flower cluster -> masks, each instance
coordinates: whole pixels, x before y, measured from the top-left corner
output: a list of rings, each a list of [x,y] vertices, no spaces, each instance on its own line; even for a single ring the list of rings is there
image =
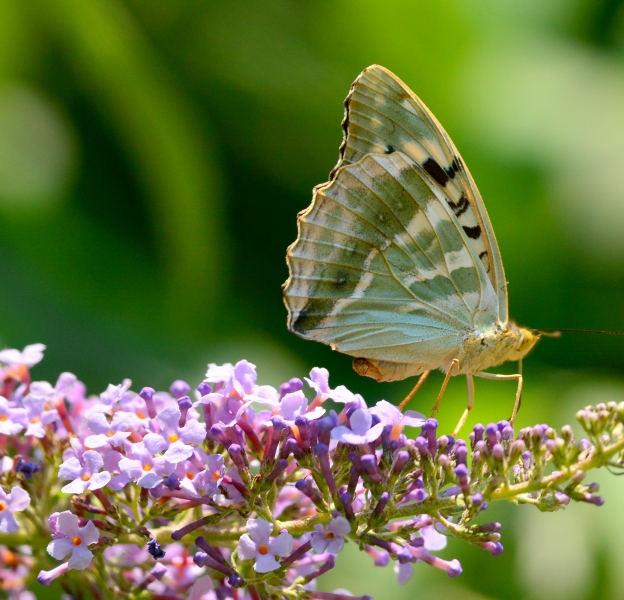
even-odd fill
[[[193,600],[344,599],[352,596],[347,591],[317,592],[317,578],[332,567],[345,544],[351,542],[367,552],[377,567],[393,562],[399,585],[411,578],[415,563],[426,563],[454,577],[462,574],[459,562],[438,556],[450,536],[479,546],[495,556],[502,552],[500,523],[472,523],[495,500],[533,504],[541,510],[554,511],[575,500],[601,506],[596,484],[584,485],[585,472],[595,467],[624,467],[624,402],[588,407],[576,416],[588,437],[577,442],[567,425],[559,433],[544,424],[516,432],[507,421],[474,427],[465,440],[439,434],[437,422],[412,411],[403,412],[384,399],[370,408],[361,397],[341,386],[331,389],[327,370],[314,368],[305,382],[294,377],[278,389],[257,383],[255,366],[244,360],[232,365],[209,365],[205,379],[194,389],[184,381],[174,381],[167,393],[148,388],[132,392],[130,380],[111,386],[99,396],[87,396],[85,386],[69,373],[62,374],[55,385],[31,381],[30,370],[42,357],[44,346],[36,345],[0,353],[0,588],[14,596],[61,578],[66,591],[92,592],[96,598],[189,598]]]

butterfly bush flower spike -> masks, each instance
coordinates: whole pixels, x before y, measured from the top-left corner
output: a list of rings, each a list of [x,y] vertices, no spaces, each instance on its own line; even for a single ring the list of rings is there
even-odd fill
[[[256,370],[245,360],[233,365],[210,368],[212,382],[197,385],[199,413],[192,407],[189,384],[178,379],[167,392],[144,388],[137,395],[128,381],[108,389],[103,397],[87,395],[84,384],[66,373],[54,387],[47,382],[32,382],[27,367],[0,369],[0,384],[5,402],[0,403],[0,424],[21,424],[0,431],[6,453],[0,463],[0,547],[9,548],[17,569],[11,570],[12,595],[26,593],[36,565],[50,565],[50,556],[62,562],[37,574],[38,585],[49,585],[57,578],[72,597],[93,592],[93,583],[100,580],[95,594],[103,600],[131,600],[142,595],[190,600],[282,600],[284,590],[292,590],[294,597],[346,600],[347,591],[313,592],[316,580],[340,561],[345,543],[369,553],[372,566],[394,565],[399,585],[407,582],[416,569],[435,568],[454,578],[463,572],[457,559],[438,556],[450,536],[497,556],[502,552],[502,524],[484,519],[492,502],[522,502],[549,513],[576,501],[595,508],[604,502],[597,485],[584,478],[591,468],[624,468],[624,402],[585,407],[576,416],[586,436],[577,441],[569,425],[558,431],[544,424],[515,431],[508,421],[476,426],[461,439],[443,434],[437,421],[381,401],[369,408],[362,397],[343,386],[328,388],[328,373],[317,370],[313,382],[320,387],[311,405],[306,401],[301,378],[292,377],[277,389],[258,384]],[[26,434],[27,406],[57,412],[58,417],[43,426],[44,437]],[[341,405],[339,414],[312,404],[322,395]],[[228,419],[216,420],[218,411],[230,405]]]

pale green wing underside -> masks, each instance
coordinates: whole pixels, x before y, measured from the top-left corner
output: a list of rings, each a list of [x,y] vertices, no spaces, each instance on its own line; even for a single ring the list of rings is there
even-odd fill
[[[482,200],[474,182],[454,145],[440,124],[418,97],[395,75],[380,65],[374,65],[364,70],[355,81],[345,102],[345,117],[343,123],[345,136],[341,149],[341,157],[330,177],[341,167],[358,161],[370,153],[381,154],[401,151],[410,157],[428,173],[450,207],[469,238],[471,244],[484,266],[497,294],[499,308],[498,313],[501,323],[506,323],[508,317],[506,283],[503,267],[495,236]]]
[[[289,312],[289,328],[299,335],[329,344],[337,350],[357,357],[420,366],[420,370],[437,367],[444,361],[455,356],[462,341],[474,327],[491,327],[498,317],[497,297],[478,255],[433,178],[409,156],[397,151],[390,154],[369,154],[356,163],[339,168],[332,181],[316,188],[313,203],[299,218],[299,237],[289,250],[288,259],[291,275],[285,287],[285,299]]]

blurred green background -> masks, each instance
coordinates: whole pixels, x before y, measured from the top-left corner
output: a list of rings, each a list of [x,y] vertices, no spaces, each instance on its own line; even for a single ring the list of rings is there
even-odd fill
[[[329,367],[333,385],[345,384],[373,402],[383,398],[399,403],[413,382],[381,385],[354,375],[349,358],[287,333],[280,286],[286,278],[285,249],[296,237],[296,214],[310,203],[312,186],[324,181],[337,160],[343,100],[353,79],[367,65],[378,62],[396,72],[428,105],[454,139],[479,186],[498,237],[509,282],[511,315],[522,324],[538,328],[570,327],[624,330],[624,4],[621,0],[384,0],[253,0],[226,2],[151,0],[64,0],[60,2],[1,0],[0,17],[0,346],[18,347],[35,342],[47,343],[46,359],[34,372],[36,378],[54,380],[60,371],[72,370],[96,393],[128,376],[139,386],[167,387],[175,377],[198,383],[208,362],[235,361],[244,357],[258,364],[261,382],[277,384],[316,365]],[[340,586],[381,599],[423,598],[600,599],[624,597],[624,481],[602,476],[607,503],[604,507],[576,506],[557,514],[541,515],[531,507],[491,507],[489,518],[503,520],[505,553],[497,559],[480,550],[451,542],[444,555],[461,559],[465,573],[456,581],[422,564],[409,584],[398,588],[391,569],[373,569],[371,559],[349,547],[321,584],[327,591]],[[519,426],[546,421],[557,426],[574,420],[574,411],[590,402],[624,399],[624,339],[615,337],[567,335],[560,340],[543,340],[525,363],[526,389]],[[478,380],[473,422],[508,418],[513,400],[513,385]],[[442,427],[452,427],[465,401],[465,383],[453,380],[442,408]],[[427,413],[442,378],[431,378],[412,406]]]

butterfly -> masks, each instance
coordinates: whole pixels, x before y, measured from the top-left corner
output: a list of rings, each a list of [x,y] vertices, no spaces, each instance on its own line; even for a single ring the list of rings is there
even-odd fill
[[[312,204],[298,215],[298,238],[286,252],[290,275],[283,287],[289,329],[299,336],[328,344],[334,349],[352,356],[355,372],[384,382],[422,375],[415,392],[433,368],[442,370],[446,375],[434,409],[434,415],[451,375],[466,374],[468,384],[468,405],[455,431],[463,425],[474,402],[473,376],[501,380],[516,380],[518,385],[512,421],[518,409],[522,390],[522,374],[504,375],[483,372],[504,362],[522,359],[538,341],[540,334],[509,321],[506,281],[498,246],[484,203],[469,172],[449,136],[427,107],[399,78],[382,66],[372,65],[357,77],[345,101],[344,134],[338,163],[330,174],[329,181],[314,187]]]

